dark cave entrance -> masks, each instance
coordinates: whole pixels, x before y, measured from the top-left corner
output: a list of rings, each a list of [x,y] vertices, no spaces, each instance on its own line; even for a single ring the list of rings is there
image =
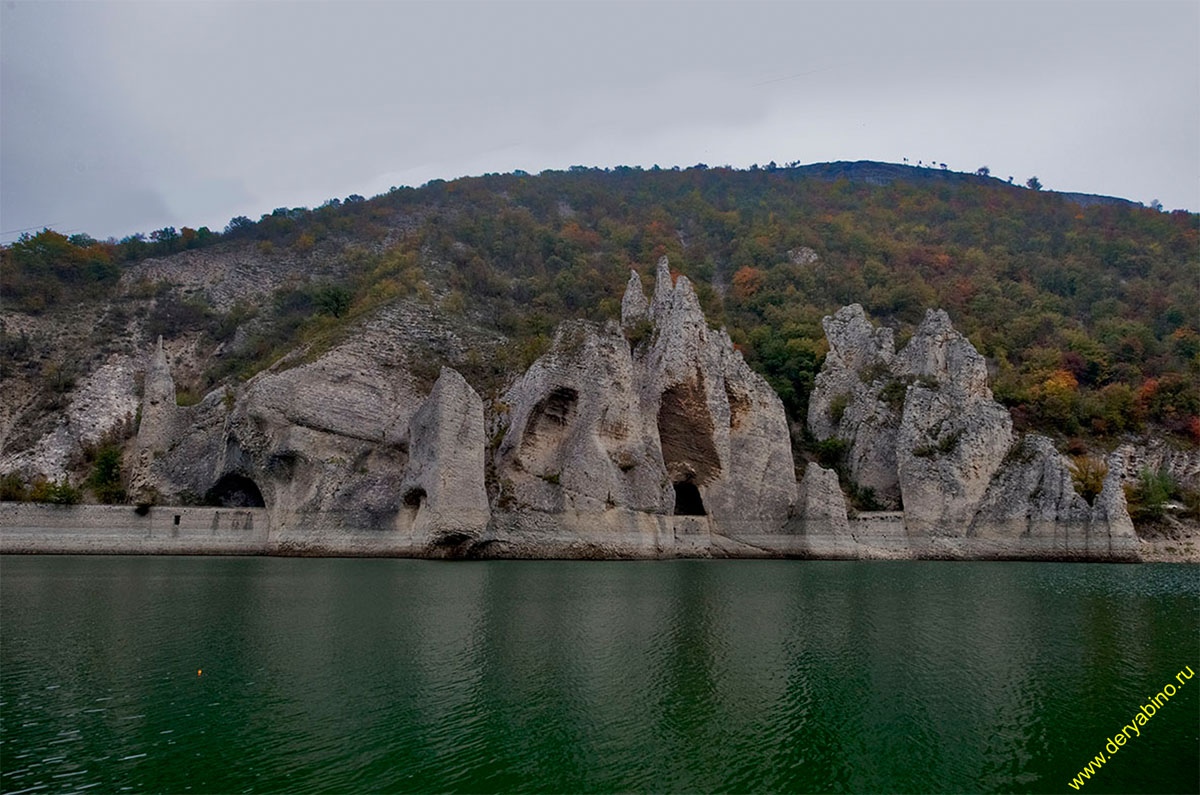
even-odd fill
[[[222,477],[206,494],[206,502],[210,505],[222,507],[265,507],[265,502],[261,492],[252,479],[236,473],[231,473]]]
[[[703,516],[707,515],[699,490],[695,483],[689,480],[674,483],[675,499],[674,516]]]
[[[404,495],[403,500],[404,506],[414,511],[420,508],[427,496],[425,490],[419,487],[411,489]]]

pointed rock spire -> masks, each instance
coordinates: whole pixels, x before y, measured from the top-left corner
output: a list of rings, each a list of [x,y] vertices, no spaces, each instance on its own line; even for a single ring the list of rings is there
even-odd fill
[[[144,387],[144,403],[148,406],[164,405],[172,408],[175,403],[175,386],[165,351],[161,334],[147,369]]]
[[[164,348],[162,335],[158,335],[157,345],[151,361],[151,368],[157,370],[161,370],[165,369],[169,371],[169,367]]]
[[[649,305],[643,291],[641,280],[636,270],[632,270],[622,301],[621,310],[621,325],[625,328],[630,328],[649,317]]]
[[[671,277],[668,257],[664,255],[658,261],[656,268],[656,280],[654,294],[650,306],[650,313],[653,319],[658,320],[663,310],[671,304],[674,290],[674,285]]]

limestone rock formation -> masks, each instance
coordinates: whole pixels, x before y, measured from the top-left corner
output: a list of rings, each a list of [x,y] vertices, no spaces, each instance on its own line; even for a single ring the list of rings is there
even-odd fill
[[[878,499],[894,505],[900,496],[896,462],[896,439],[900,418],[900,404],[889,389],[893,382],[894,339],[892,329],[874,327],[867,319],[861,305],[853,304],[824,319],[823,325],[830,348],[824,367],[817,377],[809,401],[808,422],[810,430],[821,441],[835,436],[847,442],[847,465],[852,478],[861,486],[872,489]]]
[[[409,459],[401,488],[403,503],[411,517],[413,536],[437,546],[470,540],[482,534],[489,520],[488,499],[484,483],[485,465],[485,444],[483,406],[479,396],[457,371],[443,367],[430,395],[412,417],[408,431]]]
[[[787,251],[789,261],[793,264],[803,266],[813,265],[820,261],[820,258],[816,251],[809,247],[801,246]]]
[[[1065,553],[1075,539],[1082,540],[1091,522],[1092,509],[1076,490],[1067,464],[1050,439],[1030,433],[1016,443],[1006,455],[971,523],[971,536],[1012,542],[1024,538],[1049,539]]]
[[[846,442],[850,475],[861,485],[872,485],[880,496],[890,498],[893,481],[902,502],[908,554],[942,556],[1004,556],[1126,558],[1135,555],[1136,543],[1119,480],[1127,467],[1120,455],[1114,455],[1104,491],[1091,506],[1078,494],[1066,462],[1048,438],[1031,435],[1014,444],[1011,418],[988,389],[986,362],[966,338],[954,330],[945,311],[930,310],[903,351],[892,354],[891,335],[872,328],[859,306],[851,306],[824,320],[831,350],[810,401],[810,429],[821,439],[835,435]]]
[[[1102,489],[1092,506],[1087,549],[1092,557],[1115,557],[1132,558],[1137,556],[1137,537],[1130,517],[1122,483],[1125,466],[1124,453],[1119,449],[1108,458],[1108,471],[1103,482]]]
[[[145,374],[141,415],[133,455],[129,492],[135,501],[150,503],[155,501],[154,479],[151,470],[154,458],[167,452],[175,436],[174,428],[177,411],[175,385],[160,335],[157,344]]]
[[[634,386],[634,365],[627,341],[612,324],[602,328],[576,321],[559,327],[549,352],[535,362],[504,396],[508,426],[496,454],[503,501],[519,509],[551,513],[601,513],[615,506],[653,513],[662,506],[664,470],[648,424],[641,415]]]
[[[489,516],[484,480],[484,425],[481,399],[454,370],[444,369],[427,399],[414,376],[407,355],[381,338],[367,334],[355,337],[308,364],[260,373],[238,393],[216,390],[195,406],[173,409],[173,420],[161,421],[158,398],[173,390],[165,360],[157,355],[148,378],[140,449],[153,452],[142,483],[175,500],[198,500],[233,507],[263,506],[269,512],[273,544],[297,552],[381,553],[389,551],[406,552],[484,532]]]
[[[960,535],[966,530],[995,473],[1012,443],[1012,420],[1007,410],[995,401],[987,384],[986,363],[966,338],[954,330],[944,310],[929,310],[913,337],[894,362],[897,375],[918,380],[908,387],[897,440],[897,468],[908,531],[915,535]]]
[[[136,377],[141,367],[137,358],[114,353],[100,366],[80,379],[70,394],[65,410],[58,412],[57,421],[29,448],[0,454],[0,473],[19,472],[27,479],[40,477],[56,480],[69,476],[72,463],[81,459],[86,448],[108,441],[122,441],[127,428],[131,431],[138,405]],[[19,408],[13,412],[12,420],[21,415]]]
[[[649,320],[649,305],[644,293],[640,277],[636,271],[632,271],[622,300],[621,313],[621,324],[623,328],[634,328],[640,323]]]
[[[800,484],[798,503],[801,507],[801,517],[804,521],[806,533],[812,535],[824,535],[843,538],[848,542],[850,538],[850,529],[845,498],[841,490],[836,472],[822,467],[815,463],[809,463]]]
[[[1167,473],[1179,486],[1200,491],[1200,449],[1177,447],[1160,438],[1148,438],[1143,440],[1127,442],[1118,447],[1119,456],[1109,460],[1118,462],[1123,484],[1134,485],[1140,480],[1143,471]]]
[[[653,335],[632,345],[615,325],[566,324],[558,331],[553,346],[506,394],[508,426],[494,458],[504,504],[525,511],[569,516],[614,512],[650,517],[697,517],[671,522],[676,535],[751,532],[781,529],[795,500],[795,481],[786,419],[781,401],[761,377],[750,370],[725,333],[709,330],[690,282],[682,275],[674,284],[665,258],[658,263],[655,293],[645,316],[653,325]],[[637,275],[630,279],[623,302],[623,320],[628,328],[640,320],[645,301]]]

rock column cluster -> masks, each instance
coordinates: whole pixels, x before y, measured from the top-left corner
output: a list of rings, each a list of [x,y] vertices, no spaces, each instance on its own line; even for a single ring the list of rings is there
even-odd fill
[[[301,554],[486,554],[601,557],[727,554],[1116,557],[1132,555],[1136,541],[1120,485],[1125,462],[1113,460],[1102,492],[1090,505],[1076,492],[1065,460],[1043,436],[1015,437],[1010,416],[989,391],[984,359],[942,311],[930,310],[908,344],[897,353],[891,330],[871,325],[860,305],[847,306],[823,321],[830,349],[810,400],[808,427],[819,440],[841,440],[847,477],[896,513],[849,517],[838,474],[810,463],[798,485],[787,418],[778,395],[745,362],[725,331],[709,328],[692,284],[661,259],[649,300],[636,271],[628,278],[620,323],[567,322],[557,330],[550,350],[514,381],[487,419],[479,396],[458,372],[444,367],[429,392],[418,387],[406,360],[381,359],[379,347],[351,341],[309,364],[261,373],[239,393],[215,392],[193,407],[179,408],[161,339],[148,367],[133,479],[137,493],[192,494],[216,503],[266,507],[276,548]]]
[[[970,342],[953,328],[945,311],[930,309],[906,347],[895,354],[890,331],[873,327],[856,303],[823,320],[831,350],[810,400],[809,428],[818,439],[839,439],[845,444],[849,476],[893,508],[902,506],[905,529],[916,554],[960,554],[965,549],[1024,556],[1127,557],[1135,554],[1136,541],[1120,482],[1121,461],[1112,459],[1102,492],[1091,506],[1077,493],[1067,463],[1047,438],[1032,434],[1016,439],[1008,411],[996,401],[987,385],[986,362]]]

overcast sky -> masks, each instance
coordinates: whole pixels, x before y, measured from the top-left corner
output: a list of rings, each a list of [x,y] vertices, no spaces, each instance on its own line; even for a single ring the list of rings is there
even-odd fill
[[[45,225],[107,238],[168,225],[221,228],[236,214],[256,217],[279,206],[315,206],[327,199],[473,174],[586,165],[709,165],[831,160],[938,161],[962,171],[989,164],[995,176],[1038,177],[1048,189],[1102,193],[1200,210],[1200,2],[969,2],[947,3],[456,3],[107,3],[3,2],[0,6],[0,223],[4,241]]]

